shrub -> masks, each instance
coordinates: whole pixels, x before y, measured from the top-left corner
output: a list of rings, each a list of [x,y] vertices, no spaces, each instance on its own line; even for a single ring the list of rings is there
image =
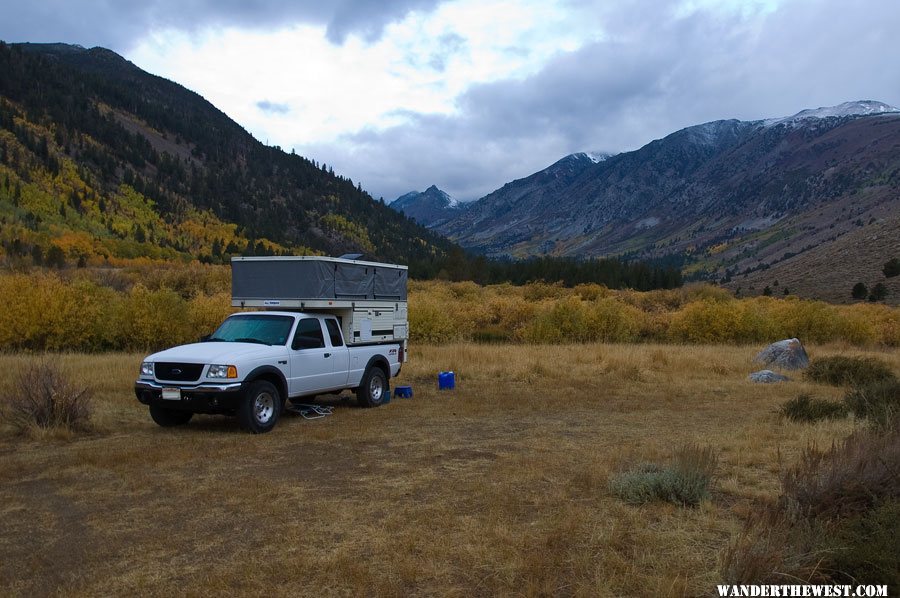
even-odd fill
[[[869,419],[878,426],[886,426],[894,422],[896,418],[900,413],[900,381],[895,378],[890,378],[869,383],[850,390],[845,396],[844,400],[847,407],[856,417]]]
[[[72,431],[87,430],[90,422],[92,396],[88,389],[74,385],[61,371],[57,366],[45,361],[28,363],[15,378],[4,405],[4,414],[18,431],[25,431],[34,426],[41,428],[62,428]]]
[[[814,360],[806,372],[806,377],[812,381],[836,385],[862,385],[884,380],[894,379],[894,375],[888,364],[881,360],[871,357],[832,356]]]
[[[848,414],[847,407],[843,404],[838,402],[812,398],[808,395],[801,395],[788,401],[781,407],[780,412],[781,415],[793,421],[802,422],[814,422],[826,419],[834,419],[844,417]]]
[[[611,292],[606,286],[593,283],[587,284],[578,284],[573,289],[573,293],[585,301],[591,301],[610,296]]]
[[[794,519],[805,518],[816,518],[830,520],[862,513],[886,501],[900,499],[900,478],[897,474],[900,469],[900,427],[880,432],[862,429],[824,453],[811,447],[802,453],[799,465],[783,474],[781,505]]]
[[[869,297],[869,301],[881,301],[885,299],[889,293],[889,292],[885,284],[879,281],[872,289],[871,293]]]
[[[891,278],[900,275],[900,259],[896,258],[892,258],[883,265],[882,272],[886,278]]]
[[[900,535],[900,501],[893,500],[885,503],[866,513],[850,518],[839,525],[834,535],[829,552],[832,556],[830,568],[837,572],[836,578],[849,584],[885,584],[889,586],[887,595],[897,595],[900,588],[900,544],[897,540]]]
[[[685,506],[694,506],[709,497],[709,487],[712,481],[717,462],[715,454],[711,448],[688,445],[676,450],[671,463],[665,466],[653,463],[644,463],[615,475],[609,480],[609,488],[612,493],[630,504],[641,504],[655,500],[661,500]]]
[[[56,273],[48,274],[35,273],[30,275],[18,274],[0,276],[0,302],[4,306],[0,313],[0,347],[9,350],[94,350],[108,347],[110,340],[109,322],[101,317],[103,311],[116,301],[117,297],[114,292],[87,281],[65,282]]]
[[[480,343],[506,343],[512,341],[512,332],[498,325],[488,325],[474,331],[472,341]]]
[[[737,323],[737,314],[732,301],[703,299],[689,303],[675,313],[672,317],[669,329],[669,335],[673,340],[692,343],[723,342],[735,340],[735,332],[738,328]]]
[[[227,316],[236,311],[231,305],[229,293],[218,293],[214,295],[198,294],[189,301],[188,310],[191,331],[199,337],[213,332]]]
[[[788,519],[781,510],[769,508],[752,512],[738,538],[723,552],[721,565],[722,581],[731,584],[782,584],[787,579],[801,580],[806,583],[823,583],[829,580],[821,566],[820,551],[816,543],[818,530],[812,525],[803,524],[797,525]]]
[[[899,556],[897,539],[900,516],[900,428],[879,431],[863,428],[824,453],[811,448],[804,452],[799,465],[782,475],[782,495],[776,503],[763,504],[751,514],[743,531],[733,544],[725,551],[721,569],[724,580],[730,583],[783,583],[787,577],[810,583],[890,584],[892,596],[897,589]]]
[[[120,344],[128,350],[151,350],[195,340],[199,337],[190,327],[190,316],[187,303],[176,291],[165,289],[152,291],[139,284],[132,288],[124,301],[120,315],[119,330],[121,335]]]
[[[857,282],[852,288],[851,295],[853,299],[861,300],[866,298],[868,295],[868,287],[862,282]]]
[[[424,296],[418,301],[410,301],[408,313],[411,339],[416,342],[435,343],[442,343],[451,342],[459,339],[455,320],[448,311],[446,304],[438,299]]]

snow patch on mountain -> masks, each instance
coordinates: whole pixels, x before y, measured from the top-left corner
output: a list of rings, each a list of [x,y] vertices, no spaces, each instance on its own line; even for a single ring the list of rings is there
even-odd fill
[[[610,153],[606,152],[585,152],[585,155],[594,163],[598,163],[606,160],[614,155]]]
[[[835,106],[812,109],[806,109],[787,117],[767,119],[761,122],[766,126],[775,126],[780,124],[797,125],[801,124],[805,121],[813,119],[856,117],[895,113],[900,113],[900,109],[881,102],[870,100],[846,102]]]

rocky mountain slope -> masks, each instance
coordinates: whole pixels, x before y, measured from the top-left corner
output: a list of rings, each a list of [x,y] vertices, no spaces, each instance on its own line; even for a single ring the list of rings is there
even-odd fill
[[[897,234],[866,234],[868,227],[891,226],[900,209],[900,110],[879,102],[861,101],[802,112],[790,117],[749,122],[734,120],[717,121],[687,128],[631,152],[615,155],[596,163],[567,157],[541,172],[510,183],[469,206],[455,218],[435,225],[435,229],[469,247],[489,255],[523,256],[541,254],[569,256],[621,255],[646,258],[673,256],[684,263],[687,273],[736,285],[780,264],[787,270],[835,260],[828,247],[849,234],[871,248],[830,265],[832,270],[840,273],[841,281],[828,284],[848,289],[866,272],[874,273],[883,261],[898,255]],[[826,283],[801,285],[809,296],[827,296]],[[759,294],[763,288],[748,282],[741,291]]]
[[[333,254],[355,251],[371,257],[407,263],[420,275],[437,270],[443,257],[457,249],[451,242],[411,222],[323,164],[264,145],[199,95],[173,82],[149,74],[109,50],[59,44],[0,44],[0,242],[6,263],[88,263],[150,259],[226,261],[230,255],[314,251]]]

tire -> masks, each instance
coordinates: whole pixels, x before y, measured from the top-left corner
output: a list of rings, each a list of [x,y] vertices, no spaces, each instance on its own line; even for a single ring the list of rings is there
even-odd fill
[[[186,424],[193,417],[193,412],[180,410],[169,409],[155,404],[150,404],[149,409],[151,417],[156,424],[162,427],[172,427]]]
[[[237,416],[240,427],[244,430],[253,434],[257,434],[269,432],[275,427],[283,407],[283,403],[277,388],[270,382],[263,380],[259,380],[250,384],[237,412]]]
[[[357,399],[359,404],[364,407],[376,407],[384,403],[387,395],[390,391],[389,386],[385,372],[379,366],[370,366],[364,375],[357,392]]]

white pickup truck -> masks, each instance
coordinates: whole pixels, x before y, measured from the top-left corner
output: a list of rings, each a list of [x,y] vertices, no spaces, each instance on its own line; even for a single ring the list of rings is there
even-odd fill
[[[142,364],[139,378],[134,385],[138,401],[149,406],[151,418],[162,427],[187,423],[195,413],[235,414],[242,428],[253,433],[267,432],[275,426],[286,400],[353,389],[361,405],[371,408],[382,404],[390,392],[389,379],[399,374],[404,356],[404,343],[362,345],[349,347],[345,344],[340,324],[335,316],[310,313],[268,311],[233,314],[215,332],[202,342],[175,347],[148,356]]]
[[[237,313],[228,317],[214,333],[197,343],[174,347],[151,355],[143,361],[134,390],[138,400],[149,407],[151,418],[162,427],[187,423],[195,413],[236,415],[241,426],[251,433],[268,432],[275,426],[287,400],[350,389],[356,392],[360,405],[373,408],[390,399],[389,378],[397,376],[408,357],[407,267],[345,258],[303,256],[243,257],[232,259],[232,307],[267,310]]]

